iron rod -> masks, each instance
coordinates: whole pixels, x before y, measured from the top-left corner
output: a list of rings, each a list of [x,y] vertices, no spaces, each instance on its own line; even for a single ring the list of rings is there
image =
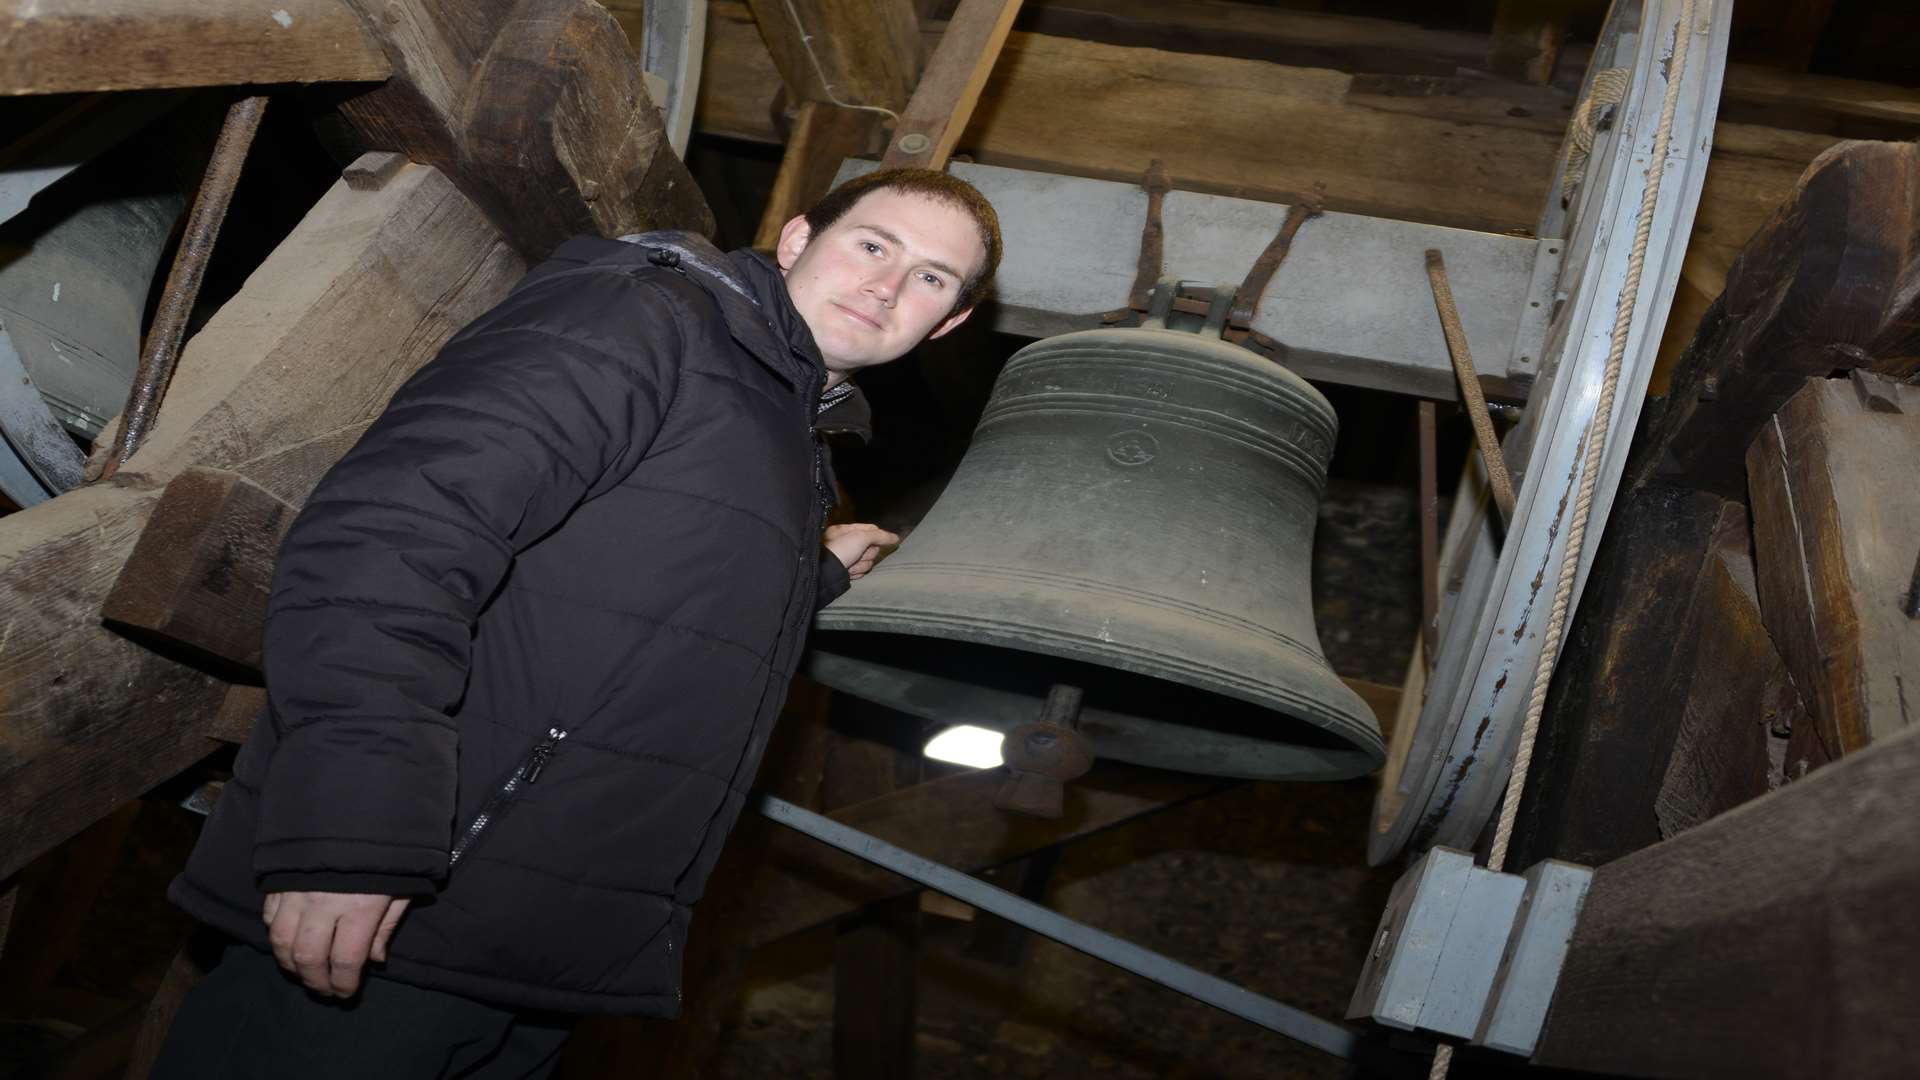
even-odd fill
[[[250,96],[237,101],[228,109],[194,202],[142,353],[111,454],[102,470],[101,479],[111,477],[137,449],[151,427],[179,357],[188,319],[195,305],[204,274],[266,104],[265,96]]]
[[[1071,919],[960,872],[772,796],[759,795],[754,806],[762,815],[822,842],[1075,949],[1287,1037],[1342,1058],[1354,1058],[1360,1039],[1352,1030],[1281,1003]]]

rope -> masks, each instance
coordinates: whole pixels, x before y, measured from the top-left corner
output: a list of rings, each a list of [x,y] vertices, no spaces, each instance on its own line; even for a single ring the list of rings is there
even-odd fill
[[[1552,674],[1558,657],[1570,603],[1623,364],[1627,337],[1639,289],[1656,206],[1693,31],[1694,0],[1683,0],[1659,123],[1656,132],[1625,281],[1619,299],[1596,412],[1588,428],[1578,494],[1557,582],[1543,649],[1535,671],[1527,710],[1513,767],[1504,797],[1487,866],[1496,872],[1503,869]],[[1444,1080],[1452,1059],[1452,1047],[1444,1044],[1437,1048],[1429,1078]]]
[[[1494,500],[1504,521],[1512,521],[1515,504],[1513,487],[1478,379],[1462,324],[1450,288],[1441,251],[1429,248],[1425,254],[1429,280],[1463,399],[1466,405],[1476,440],[1485,463]]]
[[[1571,118],[1567,159],[1562,178],[1561,193],[1563,204],[1570,204],[1574,193],[1583,182],[1592,145],[1601,129],[1601,120],[1607,109],[1617,105],[1623,100],[1629,84],[1631,72],[1629,68],[1608,68],[1596,73],[1587,96],[1580,104]]]
[[[784,0],[785,5],[804,50],[812,65],[828,102],[839,107],[882,114],[897,126],[900,121],[899,115],[891,110],[878,106],[854,104],[840,100],[834,93],[834,88],[812,44],[815,35],[808,33],[792,0]]]

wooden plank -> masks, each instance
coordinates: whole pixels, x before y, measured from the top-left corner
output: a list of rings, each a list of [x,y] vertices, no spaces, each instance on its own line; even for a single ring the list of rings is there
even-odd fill
[[[269,83],[379,82],[393,70],[380,48],[343,0],[275,0],[270,4],[212,0],[11,0],[0,13],[0,94],[12,95],[134,90]]]
[[[1543,3],[1538,0],[1499,0],[1496,6],[1486,61],[1487,69],[1501,78],[1532,84],[1545,84],[1551,79],[1571,25],[1574,4],[1565,0]]]
[[[1920,816],[1920,731],[1907,731],[1649,849],[1596,869],[1533,1064],[1634,1076],[1907,1077],[1920,1054],[1920,942],[1911,925],[1912,898],[1920,893],[1920,850],[1912,825]]]
[[[1715,302],[1670,377],[1670,392],[1628,467],[1627,482],[1641,485],[1655,478],[1739,498],[1746,489],[1744,450],[1808,377],[1858,367],[1901,377],[1920,370],[1920,349],[1914,330],[1918,302],[1909,287],[1920,278],[1920,145],[1871,142],[1840,143],[1811,164],[1799,180],[1793,197],[1744,248],[1729,271],[1725,292]]]
[[[792,103],[813,101],[901,110],[919,80],[925,51],[916,14],[910,0],[749,0],[753,15]]]
[[[882,158],[883,167],[907,167],[943,169],[971,119],[989,76],[999,57],[1023,0],[962,0],[947,24],[906,109],[895,127],[893,141]]]
[[[228,469],[376,416],[401,381],[433,355],[448,336],[500,300],[525,266],[472,205],[436,170],[408,165],[375,191],[336,184],[227,303],[189,343],[153,434],[111,484],[88,486],[0,520],[0,593],[12,598],[0,626],[0,877],[201,757],[215,745],[201,734],[226,693],[227,683],[153,652],[101,626],[100,609],[167,481],[191,464]]]
[[[1711,543],[1691,632],[1700,639],[1695,654],[1704,661],[1694,665],[1690,679],[1662,689],[1667,695],[1680,694],[1679,725],[1652,808],[1661,836],[1668,838],[1772,790],[1781,777],[1774,758],[1785,754],[1785,732],[1797,731],[1804,717],[1800,697],[1761,619],[1746,508],[1731,502],[1724,508]]]
[[[1905,611],[1920,550],[1920,496],[1914,485],[1915,462],[1920,461],[1920,388],[1857,372],[1851,378],[1811,379],[1760,432],[1746,456],[1753,514],[1759,590],[1767,625],[1806,701],[1820,755],[1836,759],[1920,722],[1920,622]],[[1788,773],[1794,776],[1807,751],[1796,748]]]
[[[255,673],[260,667],[263,616],[279,546],[297,510],[236,472],[191,467],[168,484],[102,607],[102,617],[111,625],[144,641],[162,640],[168,648],[191,648],[193,655]]]
[[[799,107],[792,131],[754,240],[754,247],[770,251],[777,243],[780,230],[790,219],[805,212],[829,192],[843,159],[867,152],[879,133],[877,115],[806,100]]]
[[[686,228],[710,234],[714,222],[697,186],[669,145],[658,110],[647,96],[637,58],[618,22],[599,4],[583,0],[347,0],[375,28],[395,74],[385,85],[343,103],[342,112],[372,147],[401,153],[445,172],[529,261],[544,257],[569,236],[589,231],[610,236],[656,228]]]

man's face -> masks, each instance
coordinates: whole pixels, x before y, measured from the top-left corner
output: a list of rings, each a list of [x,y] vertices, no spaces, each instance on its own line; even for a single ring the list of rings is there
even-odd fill
[[[974,221],[963,210],[911,193],[881,188],[860,198],[840,219],[816,236],[801,216],[784,226],[776,255],[792,299],[821,350],[833,386],[860,369],[897,359],[922,341],[945,334],[965,320],[971,309],[950,315],[967,277],[981,266],[986,254]]]

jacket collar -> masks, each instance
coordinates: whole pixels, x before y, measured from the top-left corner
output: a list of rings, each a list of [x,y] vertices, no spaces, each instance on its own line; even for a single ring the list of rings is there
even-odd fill
[[[772,261],[747,249],[725,254],[699,234],[680,230],[663,230],[620,236],[620,240],[643,248],[652,262],[677,271],[703,286],[717,301],[731,337],[771,371],[794,386],[816,384],[826,370],[812,335],[787,293],[783,276]]]

